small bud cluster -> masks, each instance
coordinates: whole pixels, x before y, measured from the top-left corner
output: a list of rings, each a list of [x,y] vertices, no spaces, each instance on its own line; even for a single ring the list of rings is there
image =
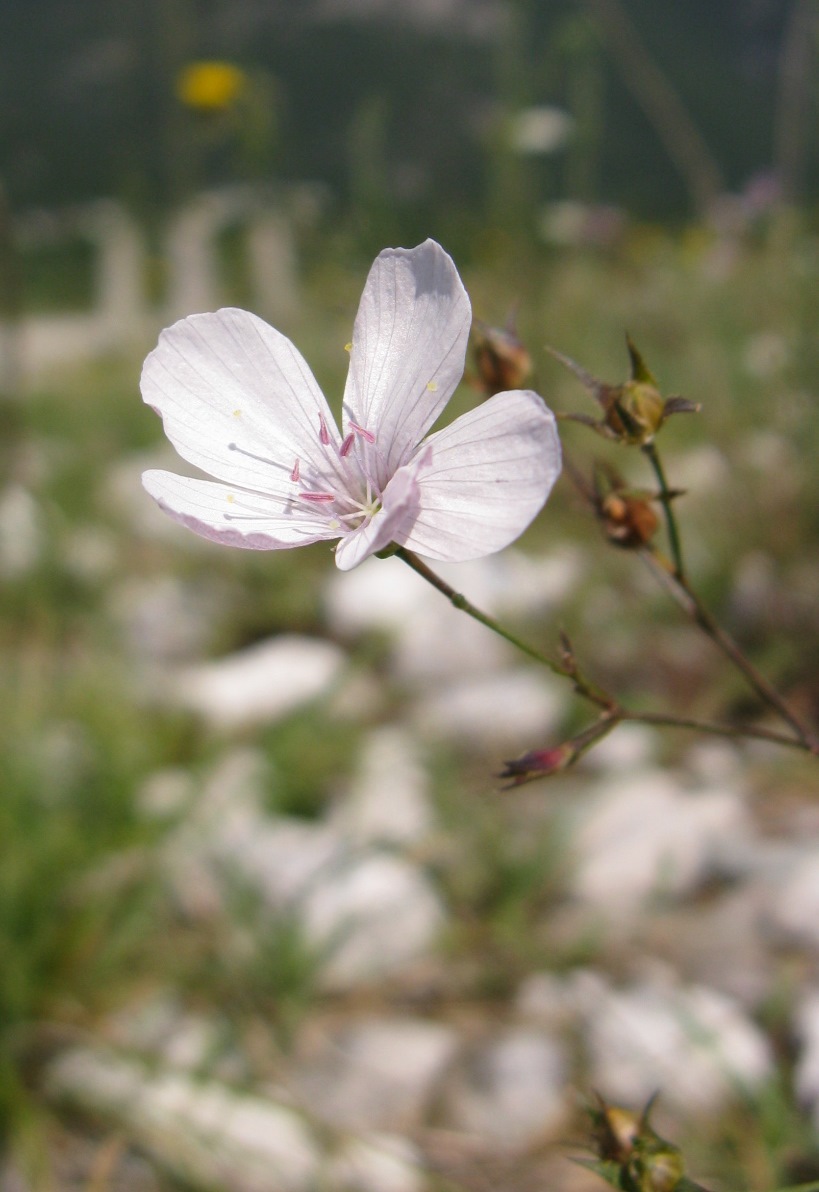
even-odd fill
[[[684,398],[676,396],[665,399],[662,395],[657,382],[631,338],[627,336],[627,345],[631,366],[629,379],[620,384],[612,384],[601,381],[571,359],[549,348],[550,353],[571,371],[594,397],[602,411],[602,418],[597,420],[583,414],[566,415],[570,420],[584,423],[605,437],[625,445],[644,447],[652,442],[667,419],[673,414],[699,411],[699,405]]]
[[[581,1162],[622,1192],[706,1192],[703,1188],[685,1176],[683,1158],[680,1149],[657,1134],[648,1121],[652,1102],[640,1113],[607,1104],[600,1098],[597,1105],[590,1108],[596,1159]]]
[[[593,491],[591,497],[593,506],[609,542],[623,549],[639,549],[648,545],[653,538],[659,524],[659,518],[653,507],[656,495],[640,490],[630,489],[616,470],[599,462],[594,469]]]

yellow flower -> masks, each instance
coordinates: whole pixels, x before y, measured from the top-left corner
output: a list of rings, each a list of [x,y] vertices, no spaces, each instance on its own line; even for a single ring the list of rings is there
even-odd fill
[[[233,103],[245,85],[246,77],[242,70],[231,63],[213,60],[193,62],[189,64],[179,73],[176,83],[176,93],[181,102],[191,108],[205,112],[213,112],[226,109]]]

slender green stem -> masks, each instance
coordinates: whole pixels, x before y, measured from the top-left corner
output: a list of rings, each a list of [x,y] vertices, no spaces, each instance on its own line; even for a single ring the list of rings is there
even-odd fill
[[[557,662],[504,629],[496,620],[476,607],[447,583],[416,556],[405,548],[399,547],[395,552],[395,556],[403,560],[418,574],[449,599],[453,606],[482,624],[507,641],[528,656],[562,677],[566,677],[568,671]]]
[[[659,487],[659,498],[662,505],[673,565],[675,578],[682,583],[685,575],[682,553],[681,537],[672,505],[673,495],[668,485],[663,466],[654,440],[645,444],[642,449],[649,461],[657,479]]]
[[[661,459],[655,443],[651,441],[643,446],[643,451],[649,460],[659,484],[659,495],[664,513],[673,568],[671,572],[661,566],[655,555],[648,554],[659,565],[654,569],[661,571],[663,581],[686,612],[743,675],[760,699],[777,713],[783,721],[793,729],[806,749],[819,755],[819,739],[796,716],[776,690],[756,668],[733,639],[719,624],[690,585],[684,570],[680,532],[672,506],[673,494],[668,485]]]
[[[667,715],[662,713],[638,712],[619,707],[619,720],[662,727],[679,728],[729,738],[756,739],[787,747],[811,751],[810,746],[801,740],[785,734],[759,727],[726,725],[690,718]]]
[[[684,576],[670,572],[655,552],[646,549],[642,554],[653,573],[686,613],[727,657],[744,676],[751,687],[762,701],[775,711],[794,731],[805,749],[819,756],[819,740],[801,721],[793,712],[778,692],[757,669],[734,640],[718,623]]]
[[[620,722],[627,721],[663,727],[675,727],[733,739],[757,739],[788,747],[816,753],[817,749],[809,736],[800,731],[796,737],[761,728],[725,725],[662,713],[639,712],[628,709],[603,689],[590,681],[580,672],[568,642],[564,641],[564,662],[557,662],[507,631],[492,617],[484,613],[433,571],[413,553],[400,546],[394,553],[451,602],[453,606],[473,618],[558,676],[571,680],[576,693],[602,710],[606,728],[600,731],[599,736],[603,736]],[[589,746],[596,741],[598,735],[592,731]]]

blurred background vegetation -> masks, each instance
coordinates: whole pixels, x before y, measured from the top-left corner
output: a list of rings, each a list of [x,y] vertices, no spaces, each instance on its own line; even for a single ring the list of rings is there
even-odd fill
[[[0,15],[0,118],[3,180],[14,209],[117,196],[143,214],[164,210],[194,183],[211,185],[246,177],[267,182],[311,182],[327,187],[336,212],[350,214],[368,187],[380,190],[384,236],[410,239],[436,224],[500,219],[498,188],[515,193],[500,166],[505,120],[534,105],[557,106],[575,122],[563,148],[533,172],[525,199],[567,198],[621,204],[641,218],[679,220],[691,215],[691,193],[670,157],[660,92],[673,89],[680,112],[696,127],[717,188],[739,193],[757,174],[793,168],[791,140],[802,138],[797,182],[801,198],[816,194],[816,96],[813,81],[802,79],[803,95],[792,94],[810,36],[789,47],[808,6],[777,0],[689,0],[681,5],[648,0],[453,0],[415,4],[321,0],[139,0],[118,7],[98,1],[7,0]],[[254,91],[256,128],[245,127],[236,154],[179,109],[178,72],[197,59],[225,59],[242,69]],[[635,65],[637,44],[644,50],[642,73]],[[654,85],[654,106],[645,98]]]

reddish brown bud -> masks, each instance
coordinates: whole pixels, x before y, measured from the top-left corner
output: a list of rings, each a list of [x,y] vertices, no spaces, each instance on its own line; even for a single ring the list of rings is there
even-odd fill
[[[577,755],[577,751],[572,743],[568,742],[550,748],[529,751],[521,757],[504,763],[505,768],[499,777],[511,779],[510,787],[520,785],[535,778],[548,776],[564,769],[574,761]]]
[[[473,327],[474,356],[480,386],[488,398],[497,393],[526,387],[532,379],[532,361],[528,351],[511,326],[500,329],[476,322]]]
[[[613,544],[626,549],[638,549],[649,544],[659,526],[659,518],[647,499],[639,496],[630,496],[622,492],[612,491],[601,499],[599,507],[600,517],[607,537]]]

